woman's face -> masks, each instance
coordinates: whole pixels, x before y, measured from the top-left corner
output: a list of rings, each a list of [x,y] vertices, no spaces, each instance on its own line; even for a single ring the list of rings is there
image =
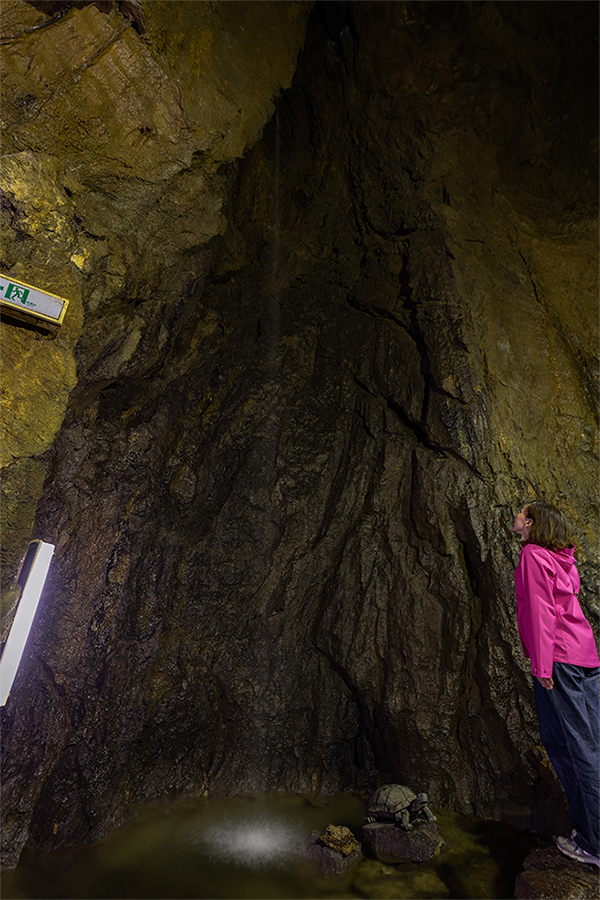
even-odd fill
[[[513,531],[521,535],[525,539],[527,539],[530,531],[533,524],[533,520],[527,516],[527,507],[524,507],[515,517],[513,525]]]

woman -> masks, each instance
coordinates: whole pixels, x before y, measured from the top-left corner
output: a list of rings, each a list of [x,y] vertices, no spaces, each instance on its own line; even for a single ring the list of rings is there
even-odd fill
[[[580,582],[574,558],[575,548],[569,539],[566,521],[562,513],[552,505],[543,501],[528,503],[515,517],[513,529],[524,541],[515,575],[518,628],[525,657],[530,658],[542,742],[566,793],[574,829],[570,838],[556,837],[558,849],[570,858],[600,867],[599,809],[600,805],[600,712],[599,689],[600,662],[592,630],[582,611],[577,598]]]

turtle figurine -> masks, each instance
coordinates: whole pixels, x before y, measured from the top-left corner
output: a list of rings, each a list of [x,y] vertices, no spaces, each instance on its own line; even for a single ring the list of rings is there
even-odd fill
[[[392,821],[405,830],[412,830],[411,819],[422,813],[428,821],[435,822],[436,818],[428,807],[428,796],[424,793],[415,794],[411,789],[404,785],[394,784],[380,786],[367,801],[365,819],[366,823],[372,823],[378,821]]]

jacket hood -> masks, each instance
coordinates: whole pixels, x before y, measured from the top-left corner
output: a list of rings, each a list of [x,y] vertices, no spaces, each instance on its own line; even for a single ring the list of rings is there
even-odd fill
[[[555,562],[568,574],[575,564],[575,560],[574,556],[575,550],[573,546],[559,550],[552,550],[533,543],[527,544],[524,546],[530,546],[550,555]]]

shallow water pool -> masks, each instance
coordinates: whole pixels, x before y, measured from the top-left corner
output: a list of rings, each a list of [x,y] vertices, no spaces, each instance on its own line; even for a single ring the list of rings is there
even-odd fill
[[[2,900],[89,900],[221,900],[309,898],[388,898],[394,900],[440,900],[444,898],[503,899],[514,897],[514,883],[524,858],[537,841],[511,827],[435,808],[439,828],[451,846],[430,863],[390,865],[376,860],[364,846],[365,857],[344,876],[323,876],[302,855],[306,839],[314,828],[322,834],[328,824],[347,825],[360,841],[366,796],[347,792],[333,797],[275,794],[246,796],[222,801],[210,800],[182,801],[143,810],[134,821],[95,844],[38,854],[25,854],[17,868],[2,877]]]

